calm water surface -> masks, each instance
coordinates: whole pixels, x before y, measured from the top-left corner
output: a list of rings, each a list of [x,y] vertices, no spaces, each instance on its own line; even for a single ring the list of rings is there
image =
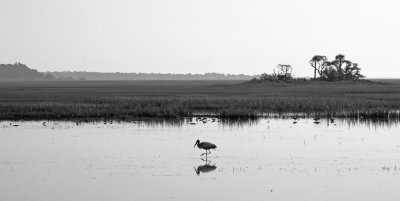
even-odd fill
[[[318,125],[311,119],[299,119],[295,125],[291,119],[266,119],[242,122],[238,121],[212,122],[210,118],[206,123],[193,121],[193,125],[185,121],[165,122],[102,122],[77,124],[73,122],[14,122],[6,121],[0,122],[0,201],[27,200],[53,201],[58,200],[83,200],[87,201],[110,200],[160,200],[304,200],[398,200],[400,196],[400,126],[395,122],[362,122],[336,119],[334,123],[322,119]],[[206,158],[200,155],[203,151],[192,147],[197,139],[213,142],[219,147]]]

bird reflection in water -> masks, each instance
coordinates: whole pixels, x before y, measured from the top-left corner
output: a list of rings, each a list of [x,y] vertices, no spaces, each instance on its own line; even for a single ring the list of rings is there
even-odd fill
[[[196,169],[194,166],[195,171],[197,175],[200,175],[200,173],[206,173],[214,171],[217,168],[215,164],[214,165],[210,165],[211,161],[206,158],[205,160],[203,159],[201,160],[205,161],[205,164],[203,165],[199,165]]]

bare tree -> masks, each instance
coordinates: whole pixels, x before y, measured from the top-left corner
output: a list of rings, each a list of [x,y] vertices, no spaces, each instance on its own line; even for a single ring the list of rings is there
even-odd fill
[[[277,72],[278,76],[279,81],[280,80],[284,80],[286,81],[292,78],[292,74],[291,76],[292,70],[293,69],[290,65],[284,64],[278,64],[276,68],[277,68],[278,74]]]
[[[272,73],[270,74],[265,73],[261,74],[259,79],[255,78],[251,80],[254,82],[271,81],[276,82],[283,81],[287,81],[291,79],[292,79],[292,69],[293,69],[290,65],[284,64],[278,64],[276,68],[274,68]]]

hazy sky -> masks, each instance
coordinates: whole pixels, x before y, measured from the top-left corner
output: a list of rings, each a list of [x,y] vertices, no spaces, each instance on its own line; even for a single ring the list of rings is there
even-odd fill
[[[0,0],[0,63],[13,63],[18,61],[41,71],[84,70],[88,71],[121,72],[201,73],[208,72],[258,74],[271,71],[278,63],[289,64],[294,67],[293,74],[299,76],[312,76],[313,72],[307,61],[315,54],[327,55],[330,60],[338,53],[345,54],[348,59],[359,63],[363,73],[369,77],[400,77],[400,1],[396,0],[263,0],[64,0]]]

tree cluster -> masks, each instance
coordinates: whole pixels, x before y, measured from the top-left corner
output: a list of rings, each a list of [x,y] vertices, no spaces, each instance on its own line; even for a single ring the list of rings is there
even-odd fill
[[[361,79],[366,77],[360,73],[361,68],[358,67],[358,64],[345,59],[345,56],[341,54],[338,54],[333,61],[328,61],[327,56],[315,55],[309,62],[312,68],[314,68],[314,79],[324,80],[329,81],[352,80],[353,81]],[[317,72],[319,76],[317,79]]]

